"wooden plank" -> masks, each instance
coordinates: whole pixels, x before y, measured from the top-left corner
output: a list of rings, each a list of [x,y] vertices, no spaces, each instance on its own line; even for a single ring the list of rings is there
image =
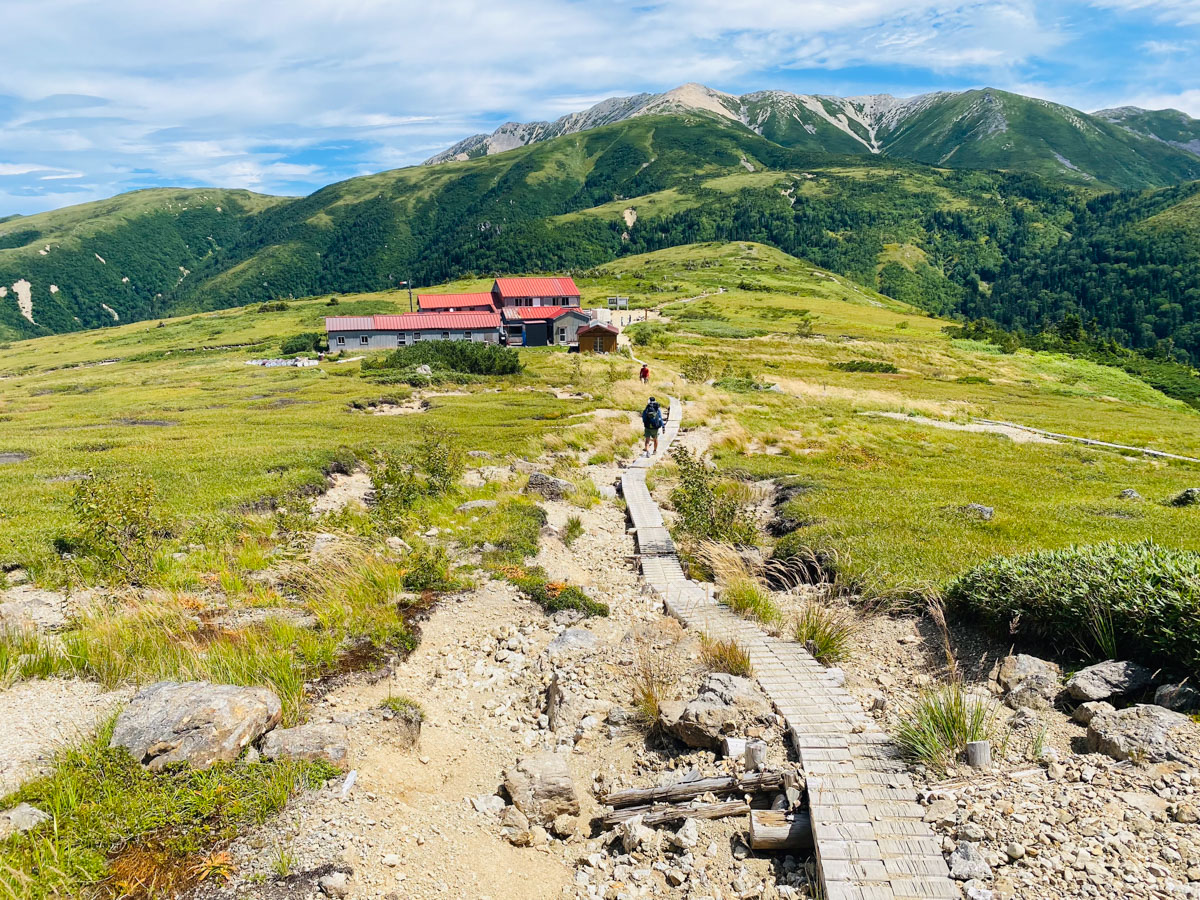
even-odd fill
[[[627,789],[611,792],[601,798],[601,802],[610,806],[617,807],[667,802],[671,803],[689,800],[705,793],[756,793],[781,790],[783,782],[783,772],[762,772],[737,776],[716,776],[651,788],[637,789]]]
[[[750,807],[744,800],[692,805],[660,805],[622,808],[606,814],[601,821],[607,827],[641,816],[645,825],[652,826],[683,820],[688,818],[713,819],[744,815],[751,811]]]

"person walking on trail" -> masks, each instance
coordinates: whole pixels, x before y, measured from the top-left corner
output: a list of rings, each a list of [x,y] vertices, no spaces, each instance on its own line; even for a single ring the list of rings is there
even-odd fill
[[[650,372],[647,364],[643,363],[639,373],[639,378],[642,384],[647,384],[648,382]]]
[[[644,429],[644,456],[657,455],[658,451],[658,438],[660,430],[664,427],[664,419],[659,405],[654,397],[650,397],[649,401],[642,414]],[[649,450],[653,442],[653,453]]]

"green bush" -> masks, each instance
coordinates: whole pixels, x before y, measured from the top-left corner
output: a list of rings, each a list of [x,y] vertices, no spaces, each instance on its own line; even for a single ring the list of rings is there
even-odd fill
[[[99,575],[109,581],[142,583],[150,573],[155,553],[161,543],[163,524],[156,506],[156,491],[154,483],[147,477],[135,472],[127,474],[101,477],[90,473],[76,488],[70,504],[76,526],[70,542],[72,547],[85,553],[100,568]]]
[[[717,473],[706,466],[701,458],[684,447],[676,446],[669,451],[678,468],[678,483],[670,495],[672,505],[678,514],[677,527],[687,535],[696,539],[735,544],[749,544],[754,542],[756,531],[752,520],[738,499],[720,491],[720,479]]]
[[[411,591],[453,592],[464,589],[468,585],[454,576],[448,554],[445,548],[440,546],[421,546],[416,548],[406,556],[402,566],[403,572],[402,580],[404,588]]]
[[[1004,636],[1015,634],[1049,642],[1061,648],[1076,647],[1091,655],[1116,656],[1184,673],[1200,670],[1200,553],[1166,548],[1151,542],[1134,544],[1108,543],[994,558],[967,571],[949,586],[947,598],[959,611]]]
[[[375,496],[375,510],[378,517],[390,527],[397,528],[405,524],[410,510],[423,498],[443,496],[453,491],[465,468],[465,456],[456,434],[439,428],[428,428],[418,443],[401,454],[379,452],[373,462],[370,473]]]
[[[608,616],[609,608],[606,604],[592,599],[579,586],[549,581],[544,571],[539,566],[526,569],[511,569],[507,574],[508,580],[516,586],[526,597],[544,608],[547,612],[552,613],[564,610],[576,610],[587,616]]]
[[[282,355],[286,356],[319,351],[324,347],[325,335],[318,332],[305,332],[286,338],[281,342],[280,351]]]
[[[892,363],[872,360],[852,360],[848,361],[831,363],[833,368],[848,372],[879,373],[894,374],[899,372],[898,368]]]
[[[907,756],[920,761],[939,771],[945,771],[954,760],[965,751],[967,743],[992,739],[997,731],[997,705],[989,699],[967,693],[960,681],[951,682],[925,690],[911,705],[902,710],[895,735],[896,742]]]
[[[386,370],[412,370],[425,364],[435,372],[449,372],[473,375],[492,376],[515,375],[523,371],[517,350],[481,342],[440,340],[422,342],[362,360],[363,372]]]

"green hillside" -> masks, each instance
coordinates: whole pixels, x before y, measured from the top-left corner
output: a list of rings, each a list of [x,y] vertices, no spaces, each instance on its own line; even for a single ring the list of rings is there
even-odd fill
[[[235,192],[137,192],[108,202],[0,223],[0,242],[20,245],[0,252],[0,336],[32,336],[160,316],[338,291],[378,291],[408,281],[421,286],[470,275],[549,271],[580,271],[626,256],[701,241],[751,240],[766,243],[901,300],[941,314],[994,318],[1009,327],[1038,331],[1074,312],[1098,335],[1138,349],[1200,363],[1200,344],[1195,337],[1196,239],[1188,212],[1195,184],[1124,195],[1014,172],[936,167],[879,156],[837,156],[784,146],[710,113],[644,116],[467,161],[395,170],[331,185],[304,199],[288,200]],[[1062,109],[1017,98],[1020,116],[1062,115]],[[28,281],[33,323],[23,317],[14,286]],[[1109,251],[1118,231],[1123,258],[1113,266]],[[1086,276],[1087,290],[1077,290],[1078,273],[1102,269],[1103,277]],[[996,115],[1017,116],[1001,97]],[[1107,165],[1133,167],[1114,151]],[[1111,124],[1121,140],[1142,140]],[[937,135],[930,119],[922,141]]]

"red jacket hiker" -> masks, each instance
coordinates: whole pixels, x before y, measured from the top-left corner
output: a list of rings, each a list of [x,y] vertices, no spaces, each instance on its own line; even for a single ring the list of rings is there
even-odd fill
[[[647,383],[649,376],[649,369],[647,365],[643,364],[640,371],[639,376],[642,383]]]

